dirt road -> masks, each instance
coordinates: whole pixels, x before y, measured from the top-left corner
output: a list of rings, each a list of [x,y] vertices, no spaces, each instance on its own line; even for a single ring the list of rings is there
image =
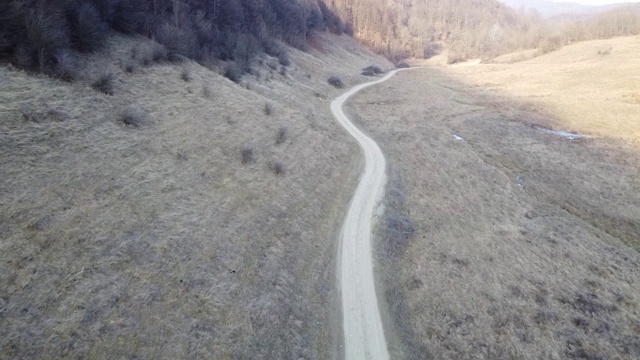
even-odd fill
[[[342,109],[344,102],[352,95],[364,88],[385,81],[394,75],[399,70],[394,70],[382,78],[375,81],[356,86],[332,101],[331,106],[332,113],[340,123],[358,142],[363,150],[365,158],[365,166],[342,228],[341,237],[339,279],[342,296],[343,328],[346,359],[389,359],[388,353],[376,296],[372,264],[371,235],[371,226],[374,207],[379,203],[386,177],[385,173],[386,165],[385,158],[377,144],[362,132],[347,118]]]

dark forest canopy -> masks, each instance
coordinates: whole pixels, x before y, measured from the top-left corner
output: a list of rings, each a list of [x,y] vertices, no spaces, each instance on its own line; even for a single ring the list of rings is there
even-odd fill
[[[187,57],[202,63],[210,62],[218,59],[235,63],[244,70],[249,66],[249,60],[257,54],[264,52],[281,58],[282,62],[287,62],[285,51],[276,39],[298,48],[304,49],[312,32],[326,29],[341,34],[344,29],[341,21],[319,0],[142,0],[5,0],[0,5],[0,56],[23,68],[47,72],[52,72],[76,52],[91,52],[103,46],[110,31],[116,31],[127,34],[140,34],[155,40],[166,47],[168,57]]]

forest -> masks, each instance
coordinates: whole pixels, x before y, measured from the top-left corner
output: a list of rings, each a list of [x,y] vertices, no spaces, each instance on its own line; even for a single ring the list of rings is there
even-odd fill
[[[95,51],[101,48],[112,31],[149,37],[160,45],[154,53],[154,60],[190,58],[210,68],[224,61],[225,75],[235,81],[251,69],[251,61],[262,52],[277,57],[282,65],[289,65],[288,55],[282,43],[304,50],[314,31],[326,31],[352,35],[369,47],[396,62],[407,57],[428,58],[448,48],[448,62],[452,63],[472,58],[489,59],[501,54],[524,49],[539,49],[543,52],[553,51],[572,42],[640,33],[640,5],[635,4],[593,17],[545,19],[534,10],[517,11],[495,0],[333,0],[328,4],[320,0],[37,0],[10,0],[0,3],[0,59],[27,70],[43,72],[72,81],[76,54]]]
[[[227,63],[228,71],[241,74],[250,70],[251,59],[264,52],[279,58],[281,65],[288,65],[289,61],[283,42],[297,48],[306,49],[308,37],[315,31],[329,30],[338,33],[344,32],[344,26],[338,17],[329,10],[322,1],[260,0],[61,0],[13,0],[0,3],[0,58],[21,68],[69,78],[76,54],[95,51],[103,47],[111,31],[132,35],[137,34],[153,39],[162,46],[153,57],[165,57],[169,60],[189,58],[207,66],[221,60]]]
[[[495,0],[332,0],[331,7],[357,39],[379,52],[394,60],[406,57],[428,58],[434,55],[442,48],[448,48],[450,63],[472,58],[489,59],[498,55],[518,50],[535,48],[548,52],[576,41],[609,38],[615,36],[640,34],[640,4],[631,5],[596,16],[577,18],[545,19],[534,10],[517,11]]]

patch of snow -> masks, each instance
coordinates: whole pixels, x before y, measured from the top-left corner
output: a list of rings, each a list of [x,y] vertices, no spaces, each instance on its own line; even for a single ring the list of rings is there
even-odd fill
[[[464,139],[460,136],[456,134],[453,134],[453,138],[458,141],[463,141],[464,143]]]
[[[538,129],[544,132],[552,134],[561,136],[569,140],[576,140],[574,139],[585,137],[584,135],[577,133],[566,132],[566,131],[555,130],[544,128],[538,127]]]

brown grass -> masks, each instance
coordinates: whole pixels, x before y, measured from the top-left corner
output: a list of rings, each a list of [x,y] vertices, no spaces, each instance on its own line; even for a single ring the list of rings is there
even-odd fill
[[[600,93],[602,100],[596,99],[593,77],[576,77],[583,65],[565,66],[560,58],[543,57],[551,74],[560,74],[559,68],[579,71],[562,77],[571,89],[585,89],[560,93],[552,77],[550,88],[543,88],[538,67],[522,63],[500,70],[493,65],[463,69],[435,68],[403,72],[383,85],[365,90],[354,98],[351,113],[380,143],[391,165],[386,218],[399,212],[410,218],[416,230],[396,262],[386,248],[388,222],[379,222],[379,260],[390,318],[392,358],[485,359],[516,358],[529,359],[640,358],[636,310],[640,304],[638,287],[640,258],[640,200],[639,187],[640,149],[623,129],[631,129],[635,120],[617,116],[628,108],[617,101],[617,91]],[[576,124],[568,129],[588,132],[593,138],[570,141],[536,130],[531,124]],[[624,76],[611,77],[631,70],[626,61],[614,60],[605,70],[599,84],[616,82],[628,91],[638,91]],[[597,128],[595,105],[611,111],[616,126]],[[527,105],[530,96],[539,95],[541,91],[552,92],[549,102]],[[550,105],[563,103],[584,120],[580,123]],[[478,79],[494,81],[492,92],[473,86]],[[626,50],[615,44],[608,59]],[[393,205],[398,193],[403,194],[400,207]],[[586,95],[595,103],[576,101]],[[453,133],[463,137],[464,142],[454,140]],[[397,178],[403,179],[405,186],[397,187]]]
[[[0,67],[0,171],[2,175],[0,198],[0,358],[56,358],[73,357],[102,358],[331,358],[336,342],[336,301],[334,263],[337,232],[355,181],[356,147],[331,117],[327,100],[312,95],[319,92],[331,97],[339,92],[325,82],[330,72],[339,74],[349,84],[365,81],[358,71],[369,63],[385,63],[347,38],[322,35],[330,56],[290,49],[292,65],[285,79],[268,81],[247,74],[244,78],[254,91],[249,91],[196,64],[188,62],[191,82],[181,80],[181,65],[151,63],[128,76],[116,65],[131,58],[129,48],[151,48],[140,39],[113,38],[103,54],[82,58],[84,68],[98,71],[111,68],[117,75],[117,92],[108,97],[91,90],[90,83],[70,83]],[[118,116],[126,109],[141,109],[149,120],[136,129],[123,125]],[[254,162],[242,166],[238,154],[247,146],[259,153]],[[274,137],[282,126],[288,129],[286,141],[276,146]],[[278,111],[268,118],[263,110],[265,102],[272,102]],[[201,96],[202,84],[214,85],[213,97]],[[49,108],[66,115],[61,122],[48,118]],[[38,121],[24,121],[24,113],[36,114]],[[341,50],[345,45],[360,50],[349,53]],[[279,171],[270,164],[281,164]]]

